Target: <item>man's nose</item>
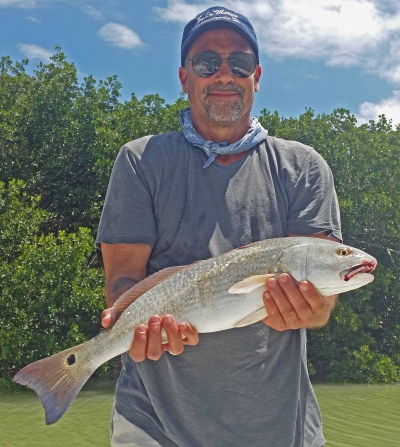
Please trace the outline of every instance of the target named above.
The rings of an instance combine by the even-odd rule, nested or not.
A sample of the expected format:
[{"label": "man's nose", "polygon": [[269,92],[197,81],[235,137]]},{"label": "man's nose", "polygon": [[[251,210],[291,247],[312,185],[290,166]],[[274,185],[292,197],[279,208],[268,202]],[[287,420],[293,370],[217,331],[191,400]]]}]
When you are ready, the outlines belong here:
[{"label": "man's nose", "polygon": [[230,69],[228,62],[228,58],[221,58],[221,63],[220,68],[216,74],[216,77],[219,81],[224,82],[228,82],[233,80],[234,76],[231,70]]}]

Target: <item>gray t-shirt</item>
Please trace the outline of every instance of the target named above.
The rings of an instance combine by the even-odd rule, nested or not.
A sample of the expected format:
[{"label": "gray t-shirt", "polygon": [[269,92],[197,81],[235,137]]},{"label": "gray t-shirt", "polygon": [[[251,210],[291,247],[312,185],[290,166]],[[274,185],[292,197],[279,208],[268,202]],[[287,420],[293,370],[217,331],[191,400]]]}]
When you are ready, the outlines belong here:
[{"label": "gray t-shirt", "polygon": [[[309,235],[325,231],[341,240],[339,211],[331,171],[320,155],[314,149],[299,143],[269,137],[234,164],[222,167],[215,162],[203,169],[207,156],[200,150],[187,143],[181,131],[147,137],[128,143],[120,151],[111,176],[97,238],[97,243],[149,243],[153,247],[148,265],[148,275],[168,266],[187,264],[221,254],[239,246],[264,239],[286,236],[290,233]],[[182,355],[176,356],[165,353],[157,363],[149,360],[136,364],[127,354],[123,355],[123,367],[116,389],[116,409],[126,419],[143,429],[164,447],[304,447],[319,446],[324,443],[319,409],[309,380],[306,363],[306,330],[276,332],[261,322],[244,328],[200,335],[200,343],[194,347],[187,347]]]}]

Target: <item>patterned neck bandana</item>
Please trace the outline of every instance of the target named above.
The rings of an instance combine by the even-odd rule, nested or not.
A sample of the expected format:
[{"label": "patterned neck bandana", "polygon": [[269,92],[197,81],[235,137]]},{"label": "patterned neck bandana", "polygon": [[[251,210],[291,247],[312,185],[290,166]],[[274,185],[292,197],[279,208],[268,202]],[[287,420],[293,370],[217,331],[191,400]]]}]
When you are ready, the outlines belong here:
[{"label": "patterned neck bandana", "polygon": [[180,111],[179,116],[180,123],[182,127],[185,139],[191,144],[202,149],[209,158],[208,159],[203,167],[204,168],[208,167],[213,162],[217,155],[222,154],[236,154],[247,150],[255,146],[264,140],[267,136],[268,132],[262,126],[255,117],[251,118],[250,123],[250,127],[247,133],[239,140],[234,143],[230,144],[226,141],[222,141],[217,143],[209,140],[205,140],[195,129],[193,123],[190,108],[185,108]]}]

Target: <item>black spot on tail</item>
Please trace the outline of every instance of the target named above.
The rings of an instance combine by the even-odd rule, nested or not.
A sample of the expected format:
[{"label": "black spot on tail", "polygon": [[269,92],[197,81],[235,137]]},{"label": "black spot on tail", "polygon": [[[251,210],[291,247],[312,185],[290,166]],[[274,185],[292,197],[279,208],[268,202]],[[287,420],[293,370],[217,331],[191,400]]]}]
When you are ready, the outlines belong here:
[{"label": "black spot on tail", "polygon": [[68,357],[67,361],[68,365],[73,365],[76,361],[75,355],[73,354],[72,354]]}]

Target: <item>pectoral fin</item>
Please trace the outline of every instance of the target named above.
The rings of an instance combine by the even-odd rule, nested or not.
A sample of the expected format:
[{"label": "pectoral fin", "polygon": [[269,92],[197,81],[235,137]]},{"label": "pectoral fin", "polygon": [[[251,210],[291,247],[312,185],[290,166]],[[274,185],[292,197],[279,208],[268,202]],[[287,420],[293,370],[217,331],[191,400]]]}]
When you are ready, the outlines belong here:
[{"label": "pectoral fin", "polygon": [[277,278],[279,274],[275,273],[273,274],[257,275],[251,276],[235,284],[229,289],[229,293],[234,294],[246,294],[260,287],[265,285],[267,279],[272,278]]},{"label": "pectoral fin", "polygon": [[244,319],[237,323],[234,327],[238,327],[237,328],[246,326],[252,324],[253,324],[267,317],[267,313],[265,308],[264,306],[251,314]]}]

